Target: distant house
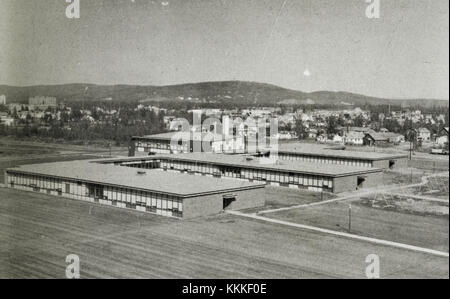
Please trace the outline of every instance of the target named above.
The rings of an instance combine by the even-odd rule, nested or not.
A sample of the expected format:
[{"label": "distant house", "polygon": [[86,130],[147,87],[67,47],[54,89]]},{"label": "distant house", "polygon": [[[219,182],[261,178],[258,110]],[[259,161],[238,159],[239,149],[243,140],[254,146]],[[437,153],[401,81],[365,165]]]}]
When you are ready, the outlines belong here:
[{"label": "distant house", "polygon": [[364,140],[365,134],[361,132],[355,132],[353,131],[348,133],[344,135],[345,142],[344,140],[345,144],[352,145],[362,145],[364,144]]},{"label": "distant house", "polygon": [[[183,118],[173,118],[173,119],[169,121],[169,123],[165,126],[171,131],[181,131],[186,128],[187,128],[188,124]],[[185,128],[182,127],[184,126]]]},{"label": "distant house", "polygon": [[31,110],[41,110],[43,111],[49,108],[56,108],[57,106],[57,99],[54,97],[48,97],[36,96],[38,97],[33,97],[29,98],[29,106]]},{"label": "distant house", "polygon": [[325,143],[327,140],[327,136],[323,134],[319,134],[316,139],[317,142],[321,143]]},{"label": "distant house", "polygon": [[444,145],[449,142],[449,127],[444,127],[439,133],[438,137],[436,139],[436,144],[443,146]]},{"label": "distant house", "polygon": [[14,118],[10,117],[6,115],[0,115],[0,124],[6,126],[12,126],[14,123]]},{"label": "distant house", "polygon": [[334,135],[332,140],[334,144],[335,143],[344,143],[344,137],[341,136],[336,134],[337,135]]},{"label": "distant house", "polygon": [[347,134],[345,133],[356,132],[365,134],[370,133],[375,133],[375,132],[372,128],[366,127],[338,127],[338,131],[342,134],[341,135]]},{"label": "distant house", "polygon": [[376,146],[390,144],[397,144],[405,141],[405,140],[404,136],[399,134],[393,133],[368,133],[364,135],[363,143],[364,145],[369,146]]},{"label": "distant house", "polygon": [[129,154],[139,156],[145,155],[146,156],[152,153],[163,154],[170,154],[189,153],[197,151],[216,153],[243,153],[247,145],[245,138],[237,136],[228,136],[211,133],[174,132],[166,133],[132,138],[132,144]]},{"label": "distant house", "polygon": [[313,139],[317,139],[318,131],[317,129],[310,129],[310,131],[308,133],[308,138]]},{"label": "distant house", "polygon": [[431,140],[431,131],[426,128],[418,128],[420,129],[416,129],[417,139],[422,141],[425,142],[430,142]]}]

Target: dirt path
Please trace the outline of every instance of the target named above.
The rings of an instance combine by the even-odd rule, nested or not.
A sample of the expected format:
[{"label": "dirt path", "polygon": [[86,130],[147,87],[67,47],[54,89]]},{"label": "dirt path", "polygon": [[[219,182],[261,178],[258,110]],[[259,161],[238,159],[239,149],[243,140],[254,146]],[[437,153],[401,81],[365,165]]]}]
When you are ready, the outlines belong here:
[{"label": "dirt path", "polygon": [[449,176],[448,172],[439,173],[423,176],[421,179],[421,183],[412,184],[408,185],[391,185],[385,186],[381,188],[377,187],[364,190],[361,190],[354,192],[340,194],[342,195],[337,198],[333,199],[314,203],[298,205],[294,206],[275,209],[262,211],[258,212],[259,215],[284,211],[295,209],[303,208],[321,205],[337,202],[368,195],[376,193],[385,193],[392,190],[399,190],[417,187],[423,186],[429,183],[429,178],[436,177]]},{"label": "dirt path", "polygon": [[227,211],[227,213],[238,216],[245,217],[266,222],[288,226],[321,233],[323,233],[339,237],[363,241],[376,244],[419,252],[443,257],[449,257],[449,253],[421,247],[385,240],[361,236],[348,233],[325,229],[313,226],[306,225],[289,222],[275,219],[259,216],[255,214],[245,214],[241,212],[235,211]]}]

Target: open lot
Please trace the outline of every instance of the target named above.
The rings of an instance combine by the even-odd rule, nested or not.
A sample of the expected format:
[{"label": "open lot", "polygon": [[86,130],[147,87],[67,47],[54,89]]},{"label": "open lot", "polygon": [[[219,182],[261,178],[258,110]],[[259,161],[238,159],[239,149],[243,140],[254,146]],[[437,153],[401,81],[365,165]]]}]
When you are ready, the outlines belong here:
[{"label": "open lot", "polygon": [[[100,158],[103,156],[109,156],[109,149],[94,147],[81,146],[66,144],[51,144],[26,141],[20,141],[8,138],[0,138],[0,184],[4,182],[4,171],[5,169],[21,165],[29,164],[55,162],[70,161],[76,160]],[[125,154],[124,149],[118,148],[114,148],[111,152],[111,154]]]},{"label": "open lot", "polygon": [[430,178],[427,184],[423,186],[418,187],[405,190],[405,195],[423,196],[446,200],[448,200],[449,196],[449,177],[433,177],[435,178]]},{"label": "open lot", "polygon": [[375,201],[373,196],[331,203],[327,204],[265,214],[266,217],[339,231],[347,232],[349,227],[349,209],[351,203],[351,233],[363,236],[370,237],[448,252],[449,248],[449,227],[448,204],[434,203],[425,203],[419,200],[415,205],[405,199],[400,203],[398,199],[390,202],[384,197],[376,196],[378,200]]},{"label": "open lot", "polygon": [[366,256],[375,252],[381,257],[381,278],[449,278],[449,259],[395,248],[366,243],[238,217],[231,215],[221,215],[189,221],[183,221],[54,197],[0,188],[0,278],[64,278],[66,265],[65,258],[68,254],[78,254],[81,260],[81,278],[305,278],[364,278]]},{"label": "open lot", "polygon": [[449,206],[448,202],[427,200],[410,196],[406,194],[398,194],[382,193],[380,194],[372,194],[361,198],[361,200],[355,202],[356,205],[361,205],[372,208],[397,212],[422,216],[449,218]]},{"label": "open lot", "polygon": [[[66,265],[65,259],[68,254],[80,255],[82,278],[337,278],[365,278],[366,256],[375,252],[381,257],[381,278],[449,278],[449,259],[445,258],[338,237],[226,214],[213,217],[183,221],[49,196],[0,188],[0,278],[64,278]],[[448,252],[448,205],[432,205],[431,214],[407,211],[397,208],[393,210],[390,204],[383,206],[365,199],[353,203],[352,233],[420,246]],[[0,178],[3,182],[3,170],[17,165],[96,158],[109,155],[109,149],[78,146],[34,143],[0,139]],[[342,202],[270,214],[266,216],[336,230],[346,231],[348,223],[348,204]],[[335,198],[336,195],[281,188],[267,187],[265,194],[266,210],[313,203]],[[409,170],[402,173],[387,173],[385,183],[410,184],[411,176]],[[412,177],[414,182],[419,182],[422,174],[430,170],[414,169]],[[425,193],[433,190],[442,181],[430,182],[431,186],[421,189]],[[441,210],[447,208],[447,214],[438,216],[435,209]],[[124,155],[124,149],[113,150],[113,155]]]},{"label": "open lot", "polygon": [[252,209],[245,210],[246,213],[255,213],[263,210],[267,210],[307,204],[320,202],[326,200],[332,199],[337,197],[337,195],[329,193],[323,193],[313,192],[305,190],[284,188],[267,186],[263,195],[266,203],[264,207]]}]

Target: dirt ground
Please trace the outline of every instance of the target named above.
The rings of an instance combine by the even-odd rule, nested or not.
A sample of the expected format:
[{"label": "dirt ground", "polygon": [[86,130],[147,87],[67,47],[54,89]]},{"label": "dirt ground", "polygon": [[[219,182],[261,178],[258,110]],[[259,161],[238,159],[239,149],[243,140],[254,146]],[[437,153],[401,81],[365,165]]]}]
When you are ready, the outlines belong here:
[{"label": "dirt ground", "polygon": [[[77,254],[80,258],[82,278],[252,278],[365,278],[366,256],[375,253],[380,257],[382,278],[449,278],[449,259],[415,252],[305,231],[299,229],[252,220],[226,214],[187,221],[173,219],[49,196],[0,188],[0,278],[65,278],[65,257],[70,254]],[[425,224],[424,230],[436,227]],[[443,231],[445,223],[438,223]]]},{"label": "dirt ground", "polygon": [[[411,211],[411,204],[406,200],[401,203],[389,204],[382,200],[375,202],[366,199],[356,199],[322,205],[265,214],[266,217],[340,231],[348,232],[351,225],[350,233],[407,244],[449,252],[449,223],[448,206],[437,204],[427,205],[428,209],[419,212],[416,205],[415,212]],[[350,216],[350,204],[351,206],[351,223],[349,226]]]}]

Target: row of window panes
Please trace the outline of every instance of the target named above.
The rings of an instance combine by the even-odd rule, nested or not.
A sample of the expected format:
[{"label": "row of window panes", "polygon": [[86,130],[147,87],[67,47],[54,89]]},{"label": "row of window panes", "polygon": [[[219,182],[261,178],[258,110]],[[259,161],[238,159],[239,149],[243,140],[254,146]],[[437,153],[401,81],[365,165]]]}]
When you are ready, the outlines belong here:
[{"label": "row of window panes", "polygon": [[[136,204],[141,204],[145,206],[154,207],[161,210],[176,211],[182,212],[182,200],[178,198],[163,194],[154,193],[121,188],[109,187],[103,187],[103,199],[108,200]],[[13,183],[14,185],[23,186],[49,190],[59,190],[69,195],[74,195],[84,197],[89,197],[89,188],[87,188],[85,184],[74,182],[63,182],[62,180],[31,175],[27,175],[18,173],[8,173],[8,183]]]},{"label": "row of window panes", "polygon": [[187,162],[175,161],[168,160],[166,161],[161,161],[161,167],[163,168],[179,170],[183,171],[184,170],[188,170],[204,174],[212,174],[216,173],[218,168],[214,166],[208,164]]},{"label": "row of window panes", "polygon": [[169,143],[161,142],[142,141],[137,141],[135,144],[135,146],[140,148],[159,149],[164,149],[169,150],[170,148],[170,141]]},{"label": "row of window panes", "polygon": [[[229,177],[248,179],[261,180],[290,184],[319,187],[326,186],[332,189],[332,179],[316,176],[310,176],[298,174],[291,174],[273,171],[250,169],[239,169],[237,168],[225,167],[223,174]],[[189,169],[189,170],[207,174],[213,174],[218,171],[218,168],[207,164],[193,164],[190,162],[172,161],[161,161],[161,167],[169,169],[184,170]]]},{"label": "row of window panes", "polygon": [[19,173],[8,173],[8,177],[10,182],[14,182],[14,184],[24,186],[41,188],[53,190],[59,189],[63,188],[62,180],[58,179],[50,178],[42,178],[38,176],[32,175],[27,175]]},{"label": "row of window panes", "polygon": [[286,160],[302,161],[306,162],[323,163],[328,164],[347,165],[361,167],[371,167],[372,165],[371,161],[363,160],[350,159],[330,158],[315,157],[309,156],[304,156],[287,154],[279,153],[279,157]]}]

